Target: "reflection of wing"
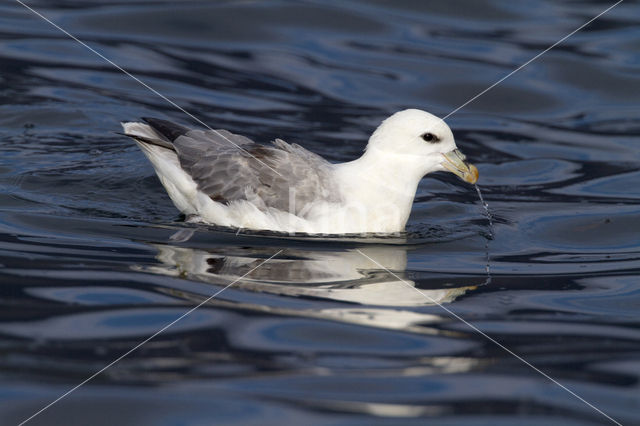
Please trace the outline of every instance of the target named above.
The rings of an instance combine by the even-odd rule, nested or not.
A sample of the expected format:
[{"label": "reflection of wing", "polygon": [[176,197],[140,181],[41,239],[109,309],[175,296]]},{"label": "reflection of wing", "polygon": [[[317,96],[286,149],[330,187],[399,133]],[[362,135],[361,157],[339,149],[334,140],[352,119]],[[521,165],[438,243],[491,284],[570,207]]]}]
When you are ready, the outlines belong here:
[{"label": "reflection of wing", "polygon": [[270,207],[298,214],[307,205],[316,200],[339,202],[339,193],[331,175],[332,165],[321,157],[295,144],[289,144],[279,139],[271,146],[260,145],[243,136],[237,135],[225,130],[189,130],[166,121],[154,119],[145,119],[156,132],[168,140],[160,142],[176,152],[181,167],[197,184],[199,189],[215,201],[226,203],[236,200],[250,200],[260,208]]}]

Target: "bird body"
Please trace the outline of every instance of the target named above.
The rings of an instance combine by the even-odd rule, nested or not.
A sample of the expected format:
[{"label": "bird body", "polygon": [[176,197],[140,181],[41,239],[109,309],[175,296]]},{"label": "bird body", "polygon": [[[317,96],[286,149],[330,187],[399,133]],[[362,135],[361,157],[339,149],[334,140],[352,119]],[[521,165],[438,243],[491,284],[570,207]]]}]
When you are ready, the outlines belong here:
[{"label": "bird body", "polygon": [[160,180],[176,207],[186,215],[196,217],[208,223],[239,228],[318,234],[389,233],[403,231],[408,219],[419,181],[429,172],[447,170],[472,183],[477,180],[477,169],[465,161],[465,157],[457,150],[450,128],[440,119],[421,110],[403,110],[386,119],[372,135],[363,156],[351,162],[334,164],[296,144],[290,144],[278,139],[270,146],[257,144],[245,137],[222,130],[193,130],[162,120],[146,118],[147,124],[133,122],[123,123],[124,133],[135,140],[152,164]]}]

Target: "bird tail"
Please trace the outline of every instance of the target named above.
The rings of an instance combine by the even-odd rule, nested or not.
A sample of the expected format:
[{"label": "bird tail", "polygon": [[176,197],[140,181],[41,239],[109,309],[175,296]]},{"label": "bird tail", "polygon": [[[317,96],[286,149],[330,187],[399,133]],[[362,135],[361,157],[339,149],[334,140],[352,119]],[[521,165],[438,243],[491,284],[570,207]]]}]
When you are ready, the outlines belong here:
[{"label": "bird tail", "polygon": [[137,122],[123,122],[122,125],[124,131],[124,135],[132,138],[138,142],[143,148],[145,144],[153,145],[175,151],[173,144],[160,134],[157,132],[149,125]]}]

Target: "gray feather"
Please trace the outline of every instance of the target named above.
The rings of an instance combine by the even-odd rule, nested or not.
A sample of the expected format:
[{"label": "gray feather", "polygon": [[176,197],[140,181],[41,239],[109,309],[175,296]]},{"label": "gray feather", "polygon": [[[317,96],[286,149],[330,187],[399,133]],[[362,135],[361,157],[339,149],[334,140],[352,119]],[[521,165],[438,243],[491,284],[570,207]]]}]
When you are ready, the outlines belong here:
[{"label": "gray feather", "polygon": [[340,201],[340,195],[331,173],[332,165],[321,157],[295,144],[290,144],[278,139],[270,146],[257,144],[248,138],[223,130],[212,131],[192,130],[172,141],[181,166],[196,182],[199,189],[215,201],[222,202],[252,199],[260,208],[270,207],[298,214],[310,203],[317,200],[336,202]]}]

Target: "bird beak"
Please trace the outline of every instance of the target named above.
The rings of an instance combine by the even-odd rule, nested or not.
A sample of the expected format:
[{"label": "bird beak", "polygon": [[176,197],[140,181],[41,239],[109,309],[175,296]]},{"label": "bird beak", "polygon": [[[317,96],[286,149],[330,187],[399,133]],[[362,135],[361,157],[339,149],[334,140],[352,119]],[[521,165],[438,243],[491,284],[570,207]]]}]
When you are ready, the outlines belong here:
[{"label": "bird beak", "polygon": [[445,160],[442,162],[442,166],[459,177],[463,180],[474,185],[477,181],[479,176],[478,170],[474,165],[470,164],[466,161],[466,157],[459,149],[455,149],[445,154],[442,154]]}]

